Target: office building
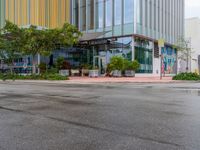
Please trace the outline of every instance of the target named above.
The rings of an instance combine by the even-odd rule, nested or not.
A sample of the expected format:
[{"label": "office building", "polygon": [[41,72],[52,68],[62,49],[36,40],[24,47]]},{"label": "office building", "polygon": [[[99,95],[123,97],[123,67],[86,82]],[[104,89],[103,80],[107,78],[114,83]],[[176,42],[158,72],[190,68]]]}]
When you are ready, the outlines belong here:
[{"label": "office building", "polygon": [[166,74],[175,74],[177,71],[177,53],[173,46],[180,37],[184,36],[184,0],[0,0],[0,6],[1,10],[0,12],[1,18],[0,22],[1,26],[4,24],[5,18],[21,26],[29,24],[48,27],[49,28],[60,27],[65,22],[69,22],[76,26],[84,33],[78,45],[69,49],[62,48],[59,53],[54,53],[54,58],[60,55],[64,56],[73,66],[79,66],[83,64],[89,64],[98,66],[103,74],[104,73],[111,57],[118,55],[130,60],[138,60],[141,65],[140,69],[138,73],[154,75],[159,75],[161,70],[161,61],[158,42],[159,38],[165,40],[165,47],[161,49],[163,56],[163,67]]}]

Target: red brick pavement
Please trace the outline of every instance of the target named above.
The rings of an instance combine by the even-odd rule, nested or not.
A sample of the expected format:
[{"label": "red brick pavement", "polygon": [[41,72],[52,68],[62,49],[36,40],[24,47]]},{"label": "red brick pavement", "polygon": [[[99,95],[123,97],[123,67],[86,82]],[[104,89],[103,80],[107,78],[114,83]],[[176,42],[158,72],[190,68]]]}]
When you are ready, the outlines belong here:
[{"label": "red brick pavement", "polygon": [[177,82],[179,81],[174,81],[173,82],[172,77],[163,77],[163,78],[161,81],[159,77],[136,77],[132,78],[122,77],[118,78],[110,77],[100,77],[96,78],[82,77],[70,77],[70,82],[81,83],[118,83],[122,82],[121,83],[125,82],[130,83],[172,83]]}]

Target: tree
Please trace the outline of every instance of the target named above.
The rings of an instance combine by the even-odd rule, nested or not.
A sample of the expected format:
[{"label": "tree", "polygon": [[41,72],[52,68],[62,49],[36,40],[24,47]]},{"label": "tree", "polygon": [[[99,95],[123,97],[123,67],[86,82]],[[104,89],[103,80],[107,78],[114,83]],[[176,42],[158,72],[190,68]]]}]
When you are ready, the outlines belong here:
[{"label": "tree", "polygon": [[65,47],[69,47],[77,43],[81,34],[76,27],[70,24],[66,23],[64,24],[62,28],[48,29],[44,28],[40,29],[36,26],[31,25],[30,27],[26,28],[20,28],[16,25],[8,21],[6,21],[6,25],[0,30],[0,57],[4,59],[5,62],[11,66],[15,65],[14,64],[14,60],[25,55],[30,55],[34,58],[32,63],[33,67],[33,73],[35,73],[35,64],[36,66],[34,59],[37,54],[39,54],[44,56],[48,56],[53,52],[51,51],[55,50],[61,46]]},{"label": "tree", "polygon": [[184,37],[180,37],[182,38],[179,38],[175,47],[174,47],[178,52],[178,59],[186,62],[186,70],[188,73],[189,69],[189,61],[191,58],[192,53],[191,44],[191,40],[189,39],[185,39]]},{"label": "tree", "polygon": [[61,27],[63,28],[58,28],[46,30],[47,31],[46,33],[48,38],[47,42],[49,42],[49,43],[45,45],[48,46],[53,49],[56,49],[60,47],[61,46],[65,47],[69,47],[73,46],[73,45],[78,43],[79,38],[82,34],[76,27],[68,23],[66,23]]},{"label": "tree", "polygon": [[22,55],[21,51],[24,44],[24,30],[19,28],[18,26],[8,21],[7,20],[5,26],[1,29],[0,30],[0,54],[1,60],[2,58],[4,62],[9,65],[11,73],[13,73],[14,60],[18,59],[18,58],[22,57],[23,53]]},{"label": "tree", "polygon": [[[51,51],[55,50],[61,46],[68,47],[73,45],[77,43],[80,36],[81,36],[81,32],[79,32],[77,28],[71,24],[65,23],[62,28],[48,29],[46,29],[38,30],[36,26],[31,26],[25,30],[25,36],[27,40],[26,39],[25,49],[24,49],[26,54],[30,54],[34,57],[33,58],[38,54],[45,55],[43,56],[48,56],[53,52]],[[33,61],[33,65],[35,65],[34,60]]]}]

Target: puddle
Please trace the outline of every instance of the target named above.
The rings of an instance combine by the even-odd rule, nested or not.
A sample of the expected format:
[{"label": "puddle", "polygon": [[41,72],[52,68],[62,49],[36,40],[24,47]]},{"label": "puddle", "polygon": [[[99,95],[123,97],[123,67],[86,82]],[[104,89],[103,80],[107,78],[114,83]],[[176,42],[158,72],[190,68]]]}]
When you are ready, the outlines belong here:
[{"label": "puddle", "polygon": [[200,96],[200,88],[192,87],[173,87],[173,88],[178,90],[183,91],[187,94],[189,94],[195,96]]},{"label": "puddle", "polygon": [[183,90],[186,91],[187,94],[190,94],[196,96],[200,96],[200,90]]}]

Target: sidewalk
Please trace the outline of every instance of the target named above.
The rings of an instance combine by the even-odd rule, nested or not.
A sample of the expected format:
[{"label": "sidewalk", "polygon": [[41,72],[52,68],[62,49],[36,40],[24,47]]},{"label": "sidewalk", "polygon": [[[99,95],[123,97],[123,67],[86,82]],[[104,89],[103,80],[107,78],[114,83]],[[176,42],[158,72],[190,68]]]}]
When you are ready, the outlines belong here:
[{"label": "sidewalk", "polygon": [[161,81],[159,77],[136,77],[132,78],[122,77],[118,78],[110,77],[100,77],[96,78],[82,77],[69,77],[69,80],[64,80],[56,81],[58,80],[53,81],[49,80],[18,80],[12,81],[14,80],[8,80],[4,81],[0,80],[0,84],[3,83],[16,83],[14,84],[21,83],[34,83],[38,84],[39,83],[56,84],[87,84],[104,83],[200,83],[196,81],[180,81],[172,80],[172,77],[163,77],[163,78]]},{"label": "sidewalk", "polygon": [[100,77],[96,78],[82,77],[70,77],[70,80],[66,82],[77,83],[176,83],[181,81],[176,81],[172,80],[172,77],[163,77],[163,78],[161,81],[159,77],[136,77],[132,78],[122,77],[118,78],[110,77]]}]

